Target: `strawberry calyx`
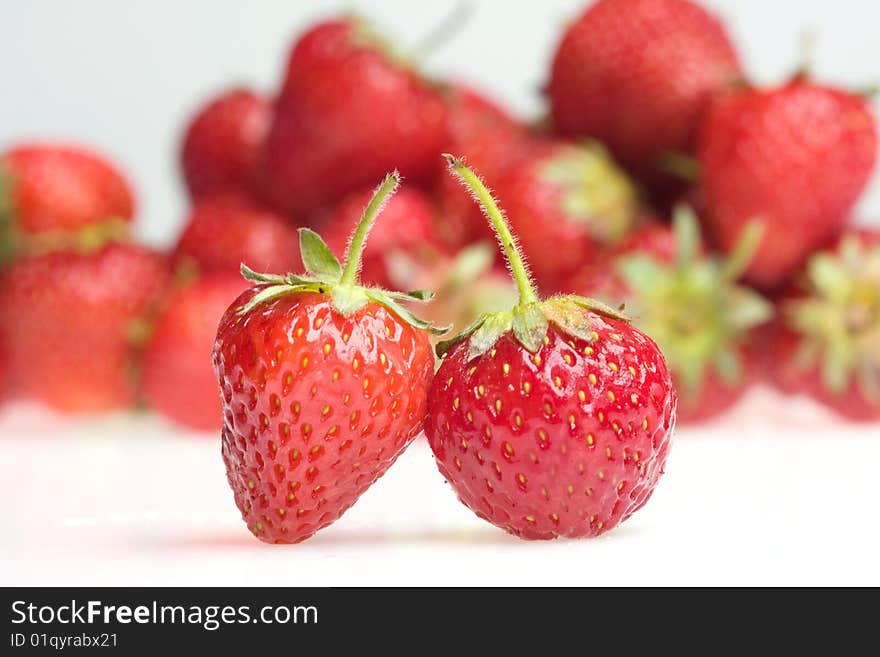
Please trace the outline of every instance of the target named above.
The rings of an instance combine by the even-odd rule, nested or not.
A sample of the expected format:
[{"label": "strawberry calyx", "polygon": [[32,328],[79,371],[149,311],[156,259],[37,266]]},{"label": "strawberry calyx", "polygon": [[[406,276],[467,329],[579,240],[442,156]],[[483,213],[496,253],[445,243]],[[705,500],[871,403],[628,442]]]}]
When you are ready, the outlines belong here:
[{"label": "strawberry calyx", "polygon": [[755,291],[736,282],[749,263],[760,241],[761,229],[758,223],[750,224],[729,256],[724,258],[701,255],[698,221],[692,209],[682,205],[674,211],[673,225],[676,247],[676,257],[670,262],[648,254],[638,253],[621,257],[615,263],[616,272],[630,292],[630,310],[638,319],[636,324],[659,344],[685,392],[696,396],[710,368],[714,369],[722,383],[734,387],[744,376],[739,349],[745,342],[747,332],[768,320],[772,314],[772,305]]},{"label": "strawberry calyx", "polygon": [[856,235],[849,234],[843,238],[836,253],[826,252],[815,255],[808,261],[802,283],[806,295],[784,302],[782,309],[783,320],[787,326],[803,337],[803,343],[795,358],[795,365],[807,371],[818,365],[823,386],[833,394],[844,394],[853,381],[865,397],[873,402],[880,400],[880,245],[863,244]]},{"label": "strawberry calyx", "polygon": [[444,154],[450,170],[469,189],[487,217],[503,248],[509,269],[519,291],[519,301],[511,310],[484,314],[452,339],[439,342],[436,348],[438,356],[442,357],[461,341],[468,340],[468,360],[475,358],[489,350],[500,337],[511,331],[518,342],[531,353],[537,352],[543,345],[551,322],[566,333],[592,342],[595,338],[584,310],[594,311],[612,318],[627,320],[621,312],[595,299],[573,295],[555,297],[545,300],[540,299],[532,282],[522,256],[502,212],[483,181],[459,159],[449,154]]},{"label": "strawberry calyx", "polygon": [[539,174],[544,180],[562,188],[561,207],[564,216],[571,222],[583,224],[590,236],[602,243],[617,243],[628,233],[636,218],[638,207],[638,192],[626,173],[615,164],[605,147],[595,141],[588,141],[581,145],[565,147],[539,166]]},{"label": "strawberry calyx", "polygon": [[418,317],[400,303],[429,301],[434,294],[426,290],[418,290],[407,292],[388,291],[377,287],[365,287],[357,284],[362,254],[370,229],[386,203],[399,186],[400,178],[398,171],[388,174],[377,188],[351,238],[344,267],[317,233],[307,228],[299,229],[301,257],[306,271],[302,274],[273,274],[257,273],[242,263],[241,272],[245,279],[263,286],[239,311],[243,316],[259,305],[288,294],[315,293],[329,296],[335,310],[344,316],[352,314],[370,302],[375,302],[391,310],[404,321],[414,327],[435,334],[444,334],[449,328],[436,326]]}]

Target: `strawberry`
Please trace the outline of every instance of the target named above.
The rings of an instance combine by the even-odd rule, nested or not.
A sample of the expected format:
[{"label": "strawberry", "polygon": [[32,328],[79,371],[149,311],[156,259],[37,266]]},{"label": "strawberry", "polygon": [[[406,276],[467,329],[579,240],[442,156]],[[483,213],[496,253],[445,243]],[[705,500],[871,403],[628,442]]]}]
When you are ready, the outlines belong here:
[{"label": "strawberry", "polygon": [[770,374],[780,388],[791,393],[805,393],[822,402],[846,418],[862,421],[880,421],[880,232],[864,229],[850,229],[830,247],[814,254],[796,274],[793,283],[780,302],[779,320],[769,347]]},{"label": "strawberry", "polygon": [[0,257],[7,257],[18,252],[35,252],[80,245],[91,247],[115,237],[124,237],[134,212],[134,199],[129,184],[118,170],[100,156],[86,149],[52,144],[32,143],[12,148],[0,156]]},{"label": "strawberry", "polygon": [[261,540],[273,543],[298,543],[339,518],[375,480],[381,476],[422,429],[434,362],[426,331],[433,327],[412,315],[397,301],[426,299],[425,293],[402,294],[358,286],[356,279],[365,238],[382,205],[399,183],[396,173],[388,176],[377,190],[354,234],[344,270],[318,235],[306,228],[299,232],[307,276],[260,275],[243,268],[243,272],[258,285],[237,298],[221,320],[214,349],[214,368],[220,383],[224,418],[222,454],[237,506],[250,531]]},{"label": "strawberry", "polygon": [[666,356],[679,396],[678,417],[681,422],[696,422],[710,419],[733,405],[754,382],[756,368],[755,345],[758,333],[772,314],[772,305],[751,289],[735,283],[753,253],[759,238],[756,225],[751,229],[733,255],[725,260],[706,254],[700,241],[696,216],[687,207],[679,207],[674,216],[674,229],[656,223],[636,233],[625,245],[603,261],[600,274],[588,283],[582,279],[578,291],[606,299],[627,298],[627,306],[639,328],[654,337]]},{"label": "strawberry", "polygon": [[169,273],[164,258],[138,245],[112,243],[93,253],[58,251],[16,261],[9,269],[0,288],[0,305],[4,315],[0,320],[0,340],[8,349],[11,377],[23,395],[38,399],[58,410],[70,412],[99,412],[132,407],[137,395],[137,370],[139,350],[134,333],[151,311],[167,284]]},{"label": "strawberry", "polygon": [[210,99],[197,113],[188,125],[181,148],[181,164],[186,184],[191,197],[198,198],[208,194],[227,192],[250,193],[255,187],[259,157],[272,120],[272,106],[268,99],[248,89],[234,88]]},{"label": "strawberry", "polygon": [[395,166],[412,178],[424,177],[432,170],[434,159],[445,141],[445,107],[440,95],[411,69],[393,57],[386,43],[365,24],[353,19],[340,19],[316,25],[296,43],[289,57],[286,75],[267,142],[263,172],[266,196],[285,212],[303,213],[330,203],[344,194],[368,185]]},{"label": "strawberry", "polygon": [[656,344],[611,308],[585,297],[567,296],[540,301],[532,285],[514,239],[488,190],[474,173],[455,158],[448,156],[452,171],[465,182],[482,204],[503,246],[521,298],[511,311],[484,315],[456,338],[437,346],[443,360],[429,392],[426,432],[438,466],[463,503],[480,517],[523,539],[595,536],[615,527],[645,504],[662,474],[675,421],[676,397],[664,359]]},{"label": "strawberry", "polygon": [[650,183],[661,177],[659,166],[668,152],[689,151],[694,130],[714,93],[740,78],[738,58],[721,21],[690,0],[599,0],[588,8],[566,31],[554,57],[548,90],[554,126],[562,135],[592,137],[604,143],[622,163]]},{"label": "strawberry", "polygon": [[196,200],[175,250],[176,260],[189,258],[204,270],[221,270],[237,272],[242,262],[253,268],[282,271],[286,270],[301,271],[301,264],[297,250],[297,236],[295,227],[290,222],[267,207],[238,194],[221,194]]},{"label": "strawberry", "polygon": [[172,292],[155,322],[144,351],[142,381],[145,399],[150,406],[171,420],[198,430],[217,430],[223,424],[219,393],[211,363],[211,355],[219,321],[229,305],[248,286],[239,274],[216,270],[188,282]]},{"label": "strawberry", "polygon": [[[440,255],[436,246],[439,240],[436,227],[436,212],[429,199],[416,189],[402,189],[388,201],[383,211],[383,221],[372,230],[369,247],[364,250],[361,279],[366,284],[388,287],[392,286],[388,270],[388,258],[397,253],[405,253],[419,262],[429,263],[437,260]],[[362,210],[371,198],[373,190],[364,190],[349,195],[330,211],[317,219],[317,226],[327,226],[325,233],[326,241],[332,252],[339,257],[345,255],[349,237],[359,221]]]},{"label": "strawberry", "polygon": [[634,224],[638,211],[637,191],[625,173],[618,168],[599,144],[594,142],[580,146],[563,143],[546,144],[527,161],[514,168],[497,183],[497,193],[505,198],[513,226],[530,258],[531,265],[540,286],[550,289],[557,288],[587,260],[593,251],[603,247],[610,247],[624,239]]},{"label": "strawberry", "polygon": [[778,287],[811,252],[834,238],[842,231],[849,211],[865,187],[876,158],[877,146],[876,125],[864,98],[798,78],[782,87],[771,89],[749,89],[726,95],[715,103],[706,116],[700,132],[697,152],[701,169],[700,181],[706,204],[706,219],[719,245],[727,251],[737,243],[746,224],[756,219],[764,226],[763,239],[747,271],[747,280],[764,288]]}]

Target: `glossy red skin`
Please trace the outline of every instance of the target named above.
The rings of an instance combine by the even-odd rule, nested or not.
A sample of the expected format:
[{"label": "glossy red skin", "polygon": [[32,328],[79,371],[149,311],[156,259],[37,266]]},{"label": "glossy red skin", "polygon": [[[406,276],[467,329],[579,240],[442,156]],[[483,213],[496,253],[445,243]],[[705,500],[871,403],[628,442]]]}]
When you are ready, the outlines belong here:
[{"label": "glossy red skin", "polygon": [[[600,337],[592,343],[562,333],[551,323],[547,342],[538,352],[539,363],[508,333],[500,338],[493,349],[468,362],[466,341],[458,344],[444,359],[429,393],[429,414],[425,429],[438,466],[463,503],[482,518],[521,538],[593,537],[611,529],[645,505],[663,471],[675,422],[676,395],[662,356],[655,343],[628,324],[589,313],[588,320]],[[596,375],[595,385],[587,377]]]},{"label": "glossy red skin", "polygon": [[130,408],[137,400],[138,390],[136,374],[140,350],[129,335],[136,322],[148,319],[170,279],[168,264],[163,257],[140,246],[114,243],[93,254],[57,252],[16,261],[7,272],[0,291],[2,341],[8,348],[10,372],[18,393],[43,402],[59,411],[74,413],[95,413]]},{"label": "glossy red skin", "polygon": [[[364,250],[360,278],[363,283],[391,289],[396,286],[390,278],[385,258],[395,251],[402,251],[419,262],[429,263],[437,256],[439,239],[436,226],[436,212],[427,196],[413,187],[400,189],[387,203],[382,212],[382,220],[371,229],[368,243]],[[318,219],[321,234],[334,254],[343,261],[349,240],[373,194],[373,187],[349,195],[334,208]]]},{"label": "glossy red skin", "polygon": [[220,394],[212,364],[212,352],[219,322],[228,307],[249,285],[241,276],[231,272],[211,272],[174,290],[164,304],[164,308],[155,321],[151,335],[144,351],[142,370],[142,383],[145,399],[151,408],[175,422],[193,429],[207,431],[220,429],[222,425]]},{"label": "glossy red skin", "polygon": [[[853,421],[868,422],[880,420],[880,404],[866,397],[860,390],[856,380],[852,379],[844,392],[837,394],[827,389],[822,382],[821,368],[817,365],[804,369],[798,365],[798,355],[803,345],[803,336],[780,317],[768,330],[763,362],[764,370],[770,381],[780,390],[788,394],[804,394],[837,412],[841,416]],[[880,233],[867,229],[851,229],[828,249],[834,253],[838,250],[845,235],[856,235],[862,244],[869,247],[880,246]],[[803,297],[808,293],[792,284],[780,297],[777,303],[783,313],[786,303]]]},{"label": "glossy red skin", "polygon": [[181,164],[186,184],[191,197],[196,198],[215,193],[232,192],[249,193],[255,189],[260,154],[272,120],[272,104],[267,98],[248,89],[234,88],[210,99],[192,119],[187,128],[181,147]]},{"label": "glossy red skin", "polygon": [[538,285],[544,290],[558,290],[596,253],[611,247],[592,237],[586,224],[571,220],[563,210],[563,186],[542,178],[540,170],[570,146],[565,144],[544,144],[532,152],[529,158],[511,169],[495,184],[495,197],[504,199],[504,210],[524,252],[528,254],[528,262]]},{"label": "glossy red skin", "polygon": [[764,228],[763,240],[745,275],[751,283],[764,288],[779,287],[810,253],[836,237],[843,228],[851,208],[865,187],[876,159],[877,144],[876,125],[864,98],[834,89],[796,80],[780,88],[732,93],[720,98],[706,115],[700,134],[697,152],[701,168],[701,184],[706,201],[706,220],[721,249],[732,250],[748,222],[758,218]]},{"label": "glossy red skin", "polygon": [[371,303],[346,318],[333,310],[326,296],[312,293],[286,295],[259,306],[242,318],[236,312],[255,292],[247,291],[234,303],[221,321],[214,350],[214,365],[222,390],[225,422],[222,434],[222,454],[236,503],[249,529],[261,540],[272,543],[301,542],[339,518],[388,468],[421,430],[425,418],[427,393],[433,373],[433,355],[426,334],[409,326],[385,308]]},{"label": "glossy red skin", "polygon": [[714,93],[729,85],[741,75],[738,58],[724,27],[717,18],[689,0],[598,0],[568,28],[555,54],[548,90],[554,127],[565,136],[592,136],[609,147],[617,159],[645,180],[658,179],[658,160],[667,151],[688,152],[693,132]]},{"label": "glossy red skin", "polygon": [[289,57],[285,79],[276,106],[275,118],[267,141],[263,171],[264,192],[284,212],[304,213],[328,204],[346,193],[377,183],[387,172],[397,168],[408,179],[425,178],[433,171],[445,140],[446,125],[445,106],[439,94],[411,70],[397,66],[380,50],[356,43],[353,22],[346,20],[335,20],[316,25],[297,42]]},{"label": "glossy red skin", "polygon": [[128,182],[116,168],[102,157],[84,148],[44,143],[31,143],[12,148],[0,156],[0,175],[10,176],[12,183],[11,199],[15,221],[15,229],[24,236],[60,231],[76,231],[112,219],[130,222],[135,210],[134,197]]},{"label": "glossy red skin", "polygon": [[186,257],[196,262],[205,271],[239,271],[240,264],[244,263],[259,272],[302,272],[297,229],[290,221],[263,205],[237,194],[224,194],[208,197],[196,201],[175,249],[176,260]]}]

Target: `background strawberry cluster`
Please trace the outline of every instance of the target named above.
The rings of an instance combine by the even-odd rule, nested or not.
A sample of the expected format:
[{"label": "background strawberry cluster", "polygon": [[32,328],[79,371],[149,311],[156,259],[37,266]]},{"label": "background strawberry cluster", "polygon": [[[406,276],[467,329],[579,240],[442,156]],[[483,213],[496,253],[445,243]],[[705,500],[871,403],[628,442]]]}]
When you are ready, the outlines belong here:
[{"label": "background strawberry cluster", "polygon": [[399,168],[408,182],[388,207],[367,248],[364,279],[402,289],[431,288],[438,292],[431,319],[461,327],[480,312],[510,303],[511,291],[482,218],[467,196],[442,173],[441,151],[464,156],[499,195],[544,292],[571,291],[625,303],[634,320],[660,343],[677,379],[683,421],[707,419],[731,406],[755,380],[769,381],[788,393],[807,393],[852,419],[871,420],[880,417],[880,247],[873,231],[852,229],[851,209],[864,189],[876,159],[876,127],[863,92],[813,81],[806,69],[770,87],[753,85],[720,18],[684,0],[600,0],[561,32],[546,79],[546,114],[527,124],[480,91],[453,80],[427,79],[415,59],[360,19],[335,18],[299,28],[276,89],[219,91],[190,120],[180,147],[181,170],[193,203],[186,224],[171,254],[133,244],[128,233],[136,210],[130,183],[99,153],[55,143],[17,143],[3,152],[3,245],[7,261],[1,290],[0,359],[5,398],[29,397],[67,412],[104,412],[146,404],[180,423],[209,430],[219,427],[219,405],[209,355],[219,315],[245,285],[236,272],[240,261],[262,271],[296,270],[296,228],[304,225],[320,230],[339,255],[370,190],[388,169]]}]

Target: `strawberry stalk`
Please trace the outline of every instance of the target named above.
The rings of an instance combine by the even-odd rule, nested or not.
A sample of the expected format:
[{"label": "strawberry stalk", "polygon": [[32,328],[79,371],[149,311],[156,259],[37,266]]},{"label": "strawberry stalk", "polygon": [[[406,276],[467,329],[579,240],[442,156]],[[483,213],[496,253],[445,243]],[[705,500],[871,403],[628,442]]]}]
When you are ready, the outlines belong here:
[{"label": "strawberry stalk", "polygon": [[344,285],[355,285],[361,264],[363,250],[369,233],[377,217],[389,199],[393,196],[400,184],[400,174],[395,171],[386,176],[377,188],[366,208],[353,234],[345,255],[346,260],[340,281]]}]

